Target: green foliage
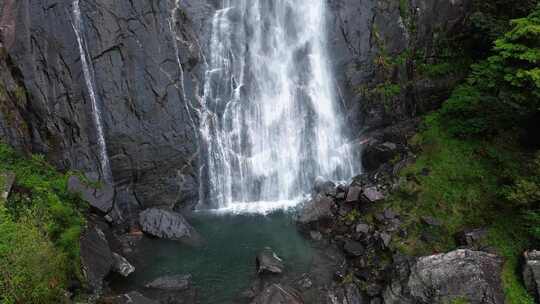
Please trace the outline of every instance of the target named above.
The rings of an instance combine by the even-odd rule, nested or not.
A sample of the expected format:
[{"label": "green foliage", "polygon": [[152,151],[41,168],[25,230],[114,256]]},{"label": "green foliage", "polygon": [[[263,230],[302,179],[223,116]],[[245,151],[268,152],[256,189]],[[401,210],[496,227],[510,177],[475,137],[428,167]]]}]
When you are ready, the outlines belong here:
[{"label": "green foliage", "polygon": [[[422,149],[421,153],[415,163],[401,171],[402,179],[400,191],[394,195],[389,203],[401,213],[408,215],[411,235],[403,241],[400,248],[411,254],[424,254],[451,250],[455,245],[452,235],[469,226],[482,225],[492,211],[492,202],[496,199],[498,187],[493,165],[485,157],[483,153],[483,144],[472,141],[464,141],[450,136],[441,125],[441,117],[437,114],[432,114],[426,118],[424,129],[414,140],[416,145]],[[418,219],[423,216],[434,216],[443,222],[445,231],[431,231],[439,238],[438,242],[431,244],[424,244],[420,242],[420,234],[425,230]]]},{"label": "green foliage", "polygon": [[[401,171],[400,189],[381,208],[392,208],[401,214],[408,232],[406,237],[398,238],[393,242],[396,249],[412,255],[423,255],[453,250],[456,246],[453,236],[455,233],[471,227],[487,227],[491,233],[485,244],[494,248],[505,258],[505,262],[502,277],[507,303],[533,303],[520,282],[520,275],[518,271],[519,256],[530,244],[526,226],[521,215],[522,211],[506,201],[501,186],[523,171],[521,160],[526,157],[512,136],[501,136],[500,141],[494,140],[464,139],[452,136],[444,127],[443,116],[437,112],[428,116],[421,132],[410,141],[411,146],[420,151],[417,161]],[[442,222],[442,227],[427,227],[419,220],[424,216],[433,216]],[[430,241],[423,241],[421,236],[427,232],[432,236]],[[540,224],[540,215],[534,215]]]},{"label": "green foliage", "polygon": [[40,156],[23,157],[4,144],[0,144],[0,171],[10,171],[16,174],[15,188],[8,200],[1,206],[0,215],[0,269],[7,275],[0,279],[0,286],[5,289],[0,294],[5,295],[1,303],[51,303],[47,299],[58,297],[67,277],[79,274],[79,235],[84,223],[83,213],[85,208],[80,200],[67,192],[67,184],[68,174],[60,174]]},{"label": "green foliage", "polygon": [[529,241],[522,222],[522,218],[519,213],[511,210],[506,210],[506,216],[499,216],[495,218],[491,226],[488,244],[496,248],[499,254],[505,258],[505,263],[503,267],[502,279],[505,296],[506,296],[505,303],[512,304],[531,304],[535,303],[531,296],[527,292],[521,283],[521,274],[519,270],[520,258],[521,254],[529,245]]},{"label": "green foliage", "polygon": [[449,99],[444,105],[441,111],[450,133],[456,136],[478,136],[495,135],[514,126],[526,116],[540,110],[540,6],[528,17],[512,21],[513,29],[495,42],[494,54],[487,59],[472,66],[472,71],[468,78],[467,83],[457,88]]},{"label": "green foliage", "polygon": [[39,227],[40,225],[36,221],[37,216],[30,214],[20,218],[15,222],[4,207],[0,205],[0,303],[8,304],[13,303],[58,303],[62,296],[62,288],[65,288],[66,276],[66,265],[70,265],[67,256],[52,243]]},{"label": "green foliage", "polygon": [[529,206],[540,202],[540,151],[533,160],[525,165],[525,174],[515,177],[514,183],[510,186],[505,187],[503,192],[508,200],[516,204],[516,205]]}]

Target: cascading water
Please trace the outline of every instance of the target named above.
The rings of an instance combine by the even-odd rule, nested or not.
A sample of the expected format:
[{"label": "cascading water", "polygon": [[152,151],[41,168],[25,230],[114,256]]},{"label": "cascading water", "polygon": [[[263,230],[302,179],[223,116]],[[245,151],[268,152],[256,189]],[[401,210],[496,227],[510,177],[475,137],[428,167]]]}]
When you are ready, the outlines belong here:
[{"label": "cascading water", "polygon": [[356,169],[352,154],[342,130],[343,118],[336,102],[334,82],[328,60],[326,40],[326,0],[224,0],[222,8],[215,13],[212,22],[212,33],[204,91],[201,127],[203,153],[201,204],[209,208],[242,212],[247,211],[264,212],[270,209],[286,207],[297,202],[297,198],[308,192],[317,176],[333,180],[343,180],[351,177]]},{"label": "cascading water", "polygon": [[92,108],[92,114],[97,133],[97,138],[99,150],[99,156],[103,178],[105,182],[112,183],[112,176],[105,138],[101,115],[101,110],[98,102],[98,98],[95,92],[94,77],[94,71],[89,59],[85,40],[83,34],[84,25],[82,19],[79,4],[79,0],[74,0],[72,4],[72,16],[73,14],[72,26],[74,30],[79,48],[80,58],[83,71],[83,75],[90,99]]}]

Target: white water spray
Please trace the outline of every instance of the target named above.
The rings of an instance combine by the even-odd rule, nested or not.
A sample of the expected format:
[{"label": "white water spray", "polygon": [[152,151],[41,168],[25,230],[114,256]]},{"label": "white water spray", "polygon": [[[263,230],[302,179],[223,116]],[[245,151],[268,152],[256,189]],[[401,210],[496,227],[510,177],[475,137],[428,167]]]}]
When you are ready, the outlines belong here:
[{"label": "white water spray", "polygon": [[112,176],[105,138],[101,115],[101,110],[98,102],[98,98],[95,92],[95,86],[93,66],[89,62],[91,63],[87,50],[86,42],[84,38],[84,26],[81,15],[79,4],[79,0],[74,0],[72,6],[72,12],[73,16],[72,25],[78,42],[81,64],[82,64],[83,74],[90,99],[92,108],[92,114],[97,133],[97,137],[99,149],[99,155],[103,177],[106,182],[111,183],[112,181]]},{"label": "white water spray", "polygon": [[314,180],[318,176],[332,180],[344,180],[352,177],[356,169],[351,150],[342,131],[343,116],[336,101],[334,82],[328,60],[326,40],[326,0],[224,0],[222,8],[216,12],[212,21],[212,33],[204,91],[203,110],[201,114],[202,160],[203,167],[201,176],[202,194],[201,204],[206,207],[240,212],[244,209],[251,213],[255,209],[265,213],[267,208],[286,207],[304,194],[309,193]]}]

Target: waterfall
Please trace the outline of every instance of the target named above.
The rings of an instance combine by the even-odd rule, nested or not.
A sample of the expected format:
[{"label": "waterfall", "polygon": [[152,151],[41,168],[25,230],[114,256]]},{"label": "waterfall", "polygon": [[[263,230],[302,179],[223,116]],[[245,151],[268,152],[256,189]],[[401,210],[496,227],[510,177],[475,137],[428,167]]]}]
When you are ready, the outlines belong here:
[{"label": "waterfall", "polygon": [[105,181],[112,184],[112,176],[105,138],[100,106],[98,102],[98,97],[95,92],[94,70],[87,49],[86,42],[83,36],[84,34],[84,26],[81,15],[79,4],[79,0],[74,0],[72,6],[73,19],[72,24],[77,40],[83,72],[83,75],[90,99],[92,108],[92,114],[97,134],[97,138],[99,149],[99,155],[102,174]]},{"label": "waterfall", "polygon": [[212,20],[212,33],[205,79],[201,125],[202,149],[202,205],[210,208],[237,211],[264,211],[270,208],[281,208],[295,204],[300,196],[309,192],[317,176],[332,180],[344,180],[352,177],[356,169],[351,150],[343,131],[344,118],[336,100],[334,82],[327,53],[326,12],[326,0],[224,0],[222,8],[216,12]]}]

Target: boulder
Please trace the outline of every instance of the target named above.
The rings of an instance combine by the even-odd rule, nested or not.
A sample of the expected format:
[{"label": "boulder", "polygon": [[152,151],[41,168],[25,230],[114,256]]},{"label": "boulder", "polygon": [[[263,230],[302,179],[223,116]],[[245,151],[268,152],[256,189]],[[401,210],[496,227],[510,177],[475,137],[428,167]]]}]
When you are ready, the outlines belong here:
[{"label": "boulder", "polygon": [[166,276],[160,277],[150,282],[145,285],[146,288],[165,290],[172,291],[180,291],[188,289],[191,283],[191,277],[190,273],[185,275],[176,275]]},{"label": "boulder", "polygon": [[540,301],[540,251],[532,250],[524,253],[524,261],[525,263],[523,269],[523,280],[526,288],[529,293],[535,298],[537,302]]},{"label": "boulder", "polygon": [[371,186],[373,187],[366,187],[363,192],[363,195],[368,202],[372,202],[372,203],[380,201],[385,199],[385,195],[380,191],[378,190],[376,186]]},{"label": "boulder", "polygon": [[384,304],[411,303],[445,304],[460,299],[471,304],[504,304],[503,290],[500,276],[502,271],[503,259],[498,256],[484,252],[461,249],[444,254],[440,254],[418,258],[409,268],[405,269],[402,264],[394,265],[393,281],[384,292]]},{"label": "boulder", "polygon": [[275,252],[273,252],[271,248],[266,248],[258,254],[256,258],[257,272],[259,274],[280,274],[283,272],[284,268],[283,262],[281,258],[279,258]]},{"label": "boulder", "polygon": [[97,227],[88,227],[82,234],[80,238],[80,254],[83,273],[89,285],[95,293],[100,293],[103,285],[103,280],[108,274],[112,268],[114,262],[112,253],[107,240],[103,231]]},{"label": "boulder", "polygon": [[197,236],[197,235],[194,229],[185,219],[181,214],[163,209],[152,208],[142,211],[139,215],[139,222],[142,230],[146,233],[159,238],[174,240],[183,240],[192,238]]},{"label": "boulder", "polygon": [[336,192],[336,186],[334,182],[327,180],[320,176],[315,179],[314,186],[314,192],[317,194],[335,194]]},{"label": "boulder", "polygon": [[374,141],[365,147],[364,148],[362,154],[362,166],[367,172],[371,172],[376,170],[382,165],[389,162],[399,154],[398,146],[396,144],[389,142],[384,142]]},{"label": "boulder", "polygon": [[363,255],[365,251],[365,249],[363,245],[359,242],[354,241],[350,240],[347,240],[344,245],[344,252],[349,256],[354,257],[358,257]]},{"label": "boulder", "polygon": [[283,286],[279,284],[272,284],[255,297],[251,304],[303,304],[304,302],[298,291],[288,287]]},{"label": "boulder", "polygon": [[125,277],[129,276],[129,275],[135,271],[135,267],[129,263],[129,261],[122,256],[116,253],[112,253],[113,261],[112,270],[117,273]]},{"label": "boulder", "polygon": [[95,208],[104,213],[108,213],[112,209],[115,193],[114,187],[109,184],[103,184],[96,187],[93,187],[82,181],[78,176],[73,175],[68,178],[68,191],[78,195],[91,206]]},{"label": "boulder", "polygon": [[298,221],[301,224],[308,224],[316,222],[323,220],[327,220],[333,218],[332,207],[334,206],[334,202],[331,198],[322,195],[318,195],[309,202],[305,204],[299,214]]},{"label": "boulder", "polygon": [[476,229],[471,229],[465,230],[456,234],[455,239],[459,246],[463,246],[465,247],[477,249],[481,248],[489,233],[489,231],[485,228],[478,228]]},{"label": "boulder", "polygon": [[134,291],[128,293],[113,297],[111,297],[103,299],[103,302],[107,304],[159,304],[159,302],[145,297],[143,295],[138,292]]},{"label": "boulder", "polygon": [[327,299],[326,304],[368,304],[369,300],[364,297],[360,292],[357,286],[353,283],[349,283],[342,286],[337,287],[327,292]]},{"label": "boulder", "polygon": [[360,201],[363,190],[361,187],[357,186],[351,186],[348,191],[346,198],[346,202],[349,203],[353,203],[358,202]]},{"label": "boulder", "polygon": [[358,225],[357,223],[355,230],[357,233],[368,234],[371,230],[371,226],[367,224],[363,223],[359,223]]},{"label": "boulder", "polygon": [[10,194],[12,188],[15,181],[16,176],[15,173],[11,172],[8,172],[4,173],[0,173],[0,202],[7,200]]}]

